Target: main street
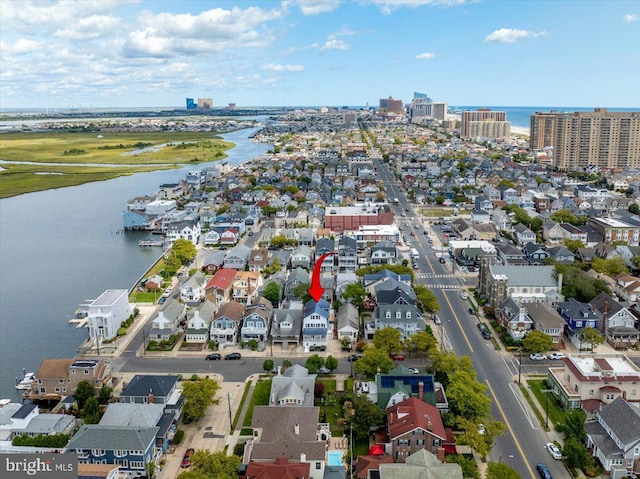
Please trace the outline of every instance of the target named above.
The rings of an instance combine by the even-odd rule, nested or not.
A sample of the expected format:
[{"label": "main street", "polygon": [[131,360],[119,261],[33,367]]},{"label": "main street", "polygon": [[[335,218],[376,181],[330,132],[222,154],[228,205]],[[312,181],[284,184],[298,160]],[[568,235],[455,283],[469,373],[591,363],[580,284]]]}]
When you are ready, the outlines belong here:
[{"label": "main street", "polygon": [[[559,478],[568,476],[568,472],[560,461],[553,460],[544,445],[550,440],[518,389],[518,371],[524,373],[543,364],[531,364],[527,356],[519,366],[518,358],[504,352],[496,351],[492,342],[484,339],[477,328],[478,318],[468,312],[470,302],[461,298],[459,290],[465,286],[475,286],[477,279],[467,280],[463,276],[445,252],[446,264],[441,264],[434,253],[441,253],[440,248],[434,249],[420,230],[415,228],[415,222],[421,222],[420,216],[415,216],[403,189],[380,160],[376,159],[374,164],[386,188],[388,199],[398,198],[399,204],[394,205],[396,214],[403,220],[402,213],[408,214],[406,224],[415,235],[410,237],[411,247],[415,247],[420,252],[419,269],[416,282],[431,288],[442,308],[438,314],[442,321],[440,332],[442,347],[453,351],[459,356],[468,355],[473,361],[479,380],[487,386],[487,391],[492,400],[493,416],[503,422],[507,428],[506,433],[496,439],[490,460],[509,464],[524,478],[538,478],[535,465],[541,462],[547,464],[553,476]],[[436,227],[424,225],[432,236],[439,235]],[[434,244],[444,241],[443,237],[438,237]]]}]

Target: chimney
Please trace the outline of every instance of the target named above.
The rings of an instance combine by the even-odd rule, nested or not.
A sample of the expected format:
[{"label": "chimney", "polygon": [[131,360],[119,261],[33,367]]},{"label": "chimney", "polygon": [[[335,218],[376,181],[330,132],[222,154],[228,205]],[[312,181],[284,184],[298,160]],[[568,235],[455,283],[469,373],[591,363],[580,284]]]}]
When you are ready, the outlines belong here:
[{"label": "chimney", "polygon": [[154,395],[152,390],[151,387],[149,392],[148,399],[148,403],[150,404],[154,404]]},{"label": "chimney", "polygon": [[564,274],[560,273],[558,275],[558,292],[561,293],[563,282],[563,275]]},{"label": "chimney", "polygon": [[298,437],[300,434],[300,427],[298,423],[297,422],[294,426],[294,432]]},{"label": "chimney", "polygon": [[440,462],[445,463],[445,450],[443,447],[439,447],[437,450],[437,457]]},{"label": "chimney", "polygon": [[424,382],[422,381],[421,380],[418,384],[418,399],[421,399],[419,400],[424,401]]},{"label": "chimney", "polygon": [[306,461],[306,455],[305,453],[301,453],[300,456],[300,461],[301,463],[305,463]]}]

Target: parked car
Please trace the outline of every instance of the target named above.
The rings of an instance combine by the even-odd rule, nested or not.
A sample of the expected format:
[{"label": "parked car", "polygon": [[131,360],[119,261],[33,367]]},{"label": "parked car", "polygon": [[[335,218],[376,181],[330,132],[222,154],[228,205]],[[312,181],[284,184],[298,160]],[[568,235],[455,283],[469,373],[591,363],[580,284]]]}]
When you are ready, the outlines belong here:
[{"label": "parked car", "polygon": [[485,329],[485,325],[483,323],[479,322],[478,324],[477,322],[477,326],[480,331],[484,331]]},{"label": "parked car", "polygon": [[347,360],[351,362],[357,361],[360,357],[360,355],[356,354],[351,354],[351,355],[347,357]]},{"label": "parked car", "polygon": [[547,449],[554,459],[559,460],[563,459],[562,458],[562,454],[559,448],[553,443],[547,443],[546,446]]},{"label": "parked car", "polygon": [[423,235],[428,236],[428,232],[425,230],[423,230]]},{"label": "parked car", "polygon": [[472,315],[475,314],[475,310],[474,312],[473,308],[469,308],[468,310],[470,315],[471,313]]},{"label": "parked car", "polygon": [[241,354],[236,352],[232,353],[228,353],[230,354],[225,355],[224,359],[227,360],[237,360],[241,359]]},{"label": "parked car", "polygon": [[319,368],[318,373],[319,374],[329,374],[332,372],[329,369],[323,366],[324,367]]},{"label": "parked car", "polygon": [[211,353],[207,355],[205,359],[208,360],[220,360],[221,358],[221,354],[219,353]]},{"label": "parked car", "polygon": [[442,324],[441,320],[438,315],[434,315],[434,322],[436,325],[440,325]]},{"label": "parked car", "polygon": [[560,360],[565,358],[566,357],[564,353],[560,352],[554,352],[549,355],[549,359],[552,360]]},{"label": "parked car", "polygon": [[464,291],[460,293],[460,295],[461,299],[466,300],[468,299],[468,294]]},{"label": "parked car", "polygon": [[482,333],[483,338],[487,340],[491,338],[491,334],[486,328],[484,330],[483,328],[481,335]]},{"label": "parked car", "polygon": [[478,432],[480,435],[484,435],[486,434],[486,430],[484,424],[480,423],[479,423],[477,427]]},{"label": "parked car", "polygon": [[536,361],[539,360],[547,360],[547,356],[541,353],[533,353],[529,355],[531,361],[532,360]]},{"label": "parked car", "polygon": [[551,474],[547,466],[546,465],[542,463],[538,463],[536,467],[542,479],[553,479]]},{"label": "parked car", "polygon": [[406,357],[402,354],[390,354],[390,358],[396,361],[403,361],[405,358]]},{"label": "parked car", "polygon": [[184,455],[181,463],[181,467],[184,468],[188,468],[191,464],[191,456],[194,454],[195,450],[194,448],[191,448],[187,449]]},{"label": "parked car", "polygon": [[419,374],[419,372],[418,368],[410,367],[406,369],[412,374]]},{"label": "parked car", "polygon": [[159,297],[158,304],[160,305],[164,304],[165,300],[166,302],[166,297],[161,297],[160,299]]},{"label": "parked car", "polygon": [[253,231],[249,231],[248,234],[248,236],[253,236],[254,232],[253,234]]}]

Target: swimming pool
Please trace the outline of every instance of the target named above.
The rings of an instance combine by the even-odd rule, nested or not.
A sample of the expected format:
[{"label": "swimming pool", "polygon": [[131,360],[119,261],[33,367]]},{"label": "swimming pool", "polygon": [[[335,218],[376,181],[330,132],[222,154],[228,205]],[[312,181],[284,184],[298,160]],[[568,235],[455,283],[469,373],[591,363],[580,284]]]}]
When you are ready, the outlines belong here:
[{"label": "swimming pool", "polygon": [[336,450],[329,450],[327,454],[328,458],[327,459],[328,466],[338,466],[343,465],[342,461],[343,453],[342,451]]}]

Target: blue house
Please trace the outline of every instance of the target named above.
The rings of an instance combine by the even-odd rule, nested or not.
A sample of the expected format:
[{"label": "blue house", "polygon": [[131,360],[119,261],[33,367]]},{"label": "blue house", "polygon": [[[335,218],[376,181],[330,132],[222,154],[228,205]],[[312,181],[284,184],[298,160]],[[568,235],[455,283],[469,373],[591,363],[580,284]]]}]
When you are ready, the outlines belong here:
[{"label": "blue house", "polygon": [[122,213],[123,221],[123,226],[125,230],[141,230],[145,228],[148,218],[145,212],[140,210],[127,210]]},{"label": "blue house", "polygon": [[330,305],[324,298],[317,302],[312,299],[306,303],[304,307],[302,332],[303,340],[303,345],[306,351],[312,350],[316,348],[326,348],[328,343],[327,338],[327,334],[329,326],[330,310]]},{"label": "blue house", "polygon": [[121,472],[132,478],[147,475],[145,465],[152,462],[158,465],[162,456],[161,449],[155,447],[158,427],[120,426],[94,425],[83,425],[77,433],[71,438],[66,448],[67,452],[75,452],[78,456],[79,463],[88,464],[116,464],[120,466]]},{"label": "blue house", "polygon": [[590,327],[599,330],[600,321],[602,320],[602,314],[595,309],[590,303],[582,303],[570,297],[567,301],[559,303],[557,308],[565,323],[565,332],[573,344],[580,349],[591,349],[592,345],[585,342],[581,336],[585,328]]}]

